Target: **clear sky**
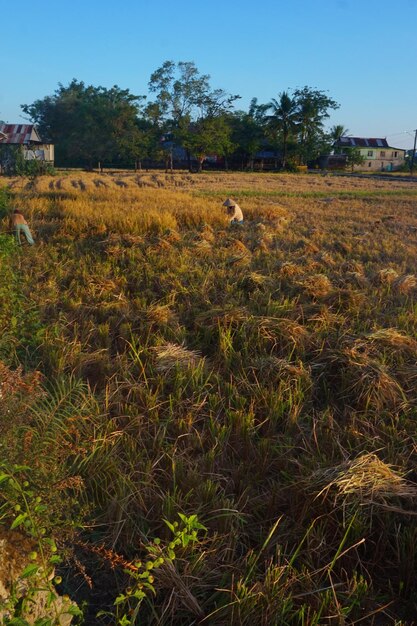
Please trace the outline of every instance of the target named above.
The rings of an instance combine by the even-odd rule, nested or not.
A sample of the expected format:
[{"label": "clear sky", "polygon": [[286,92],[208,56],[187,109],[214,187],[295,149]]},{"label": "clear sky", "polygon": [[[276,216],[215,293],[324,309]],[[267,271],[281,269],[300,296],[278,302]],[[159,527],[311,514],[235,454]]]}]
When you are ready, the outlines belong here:
[{"label": "clear sky", "polygon": [[166,60],[195,62],[200,72],[210,74],[212,87],[219,87],[242,97],[236,106],[246,110],[252,97],[257,97],[260,103],[268,102],[281,91],[306,85],[325,91],[341,105],[328,121],[328,125],[344,124],[354,136],[387,137],[390,144],[399,147],[413,147],[413,130],[417,127],[417,0],[216,0],[45,0],[41,2],[0,0],[1,47],[0,118],[10,123],[23,121],[20,104],[28,104],[54,92],[60,83],[67,85],[73,77],[96,86],[128,88],[134,94],[146,95],[150,74]]}]

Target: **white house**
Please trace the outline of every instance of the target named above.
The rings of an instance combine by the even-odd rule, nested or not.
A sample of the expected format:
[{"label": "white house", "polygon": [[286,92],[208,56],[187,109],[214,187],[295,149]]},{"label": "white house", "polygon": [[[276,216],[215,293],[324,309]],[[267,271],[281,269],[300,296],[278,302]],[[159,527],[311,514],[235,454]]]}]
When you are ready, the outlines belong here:
[{"label": "white house", "polygon": [[344,155],[344,148],[357,148],[364,159],[363,163],[354,167],[355,170],[379,171],[391,171],[399,169],[405,163],[405,150],[390,146],[385,138],[341,137],[333,146],[336,154]]}]

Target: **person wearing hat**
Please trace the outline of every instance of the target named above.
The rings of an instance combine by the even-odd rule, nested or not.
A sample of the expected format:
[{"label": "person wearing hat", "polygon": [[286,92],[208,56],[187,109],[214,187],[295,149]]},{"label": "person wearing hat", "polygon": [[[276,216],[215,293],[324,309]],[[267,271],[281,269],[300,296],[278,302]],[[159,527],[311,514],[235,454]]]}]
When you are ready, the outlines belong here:
[{"label": "person wearing hat", "polygon": [[230,225],[237,224],[243,224],[243,214],[241,209],[235,201],[230,198],[228,198],[223,204],[226,208],[228,218],[230,222]]},{"label": "person wearing hat", "polygon": [[22,213],[17,209],[15,209],[12,214],[10,218],[10,230],[15,232],[14,233],[17,241],[20,246],[21,244],[21,240],[20,235],[22,231],[27,241],[31,246],[34,242],[31,232],[27,223]]}]

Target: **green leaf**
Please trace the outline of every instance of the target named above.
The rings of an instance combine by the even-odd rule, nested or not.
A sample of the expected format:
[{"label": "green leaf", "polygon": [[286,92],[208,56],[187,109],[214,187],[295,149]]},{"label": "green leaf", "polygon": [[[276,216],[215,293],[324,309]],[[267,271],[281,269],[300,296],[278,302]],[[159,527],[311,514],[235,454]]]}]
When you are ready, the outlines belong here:
[{"label": "green leaf", "polygon": [[163,522],[164,520],[164,522],[173,533],[175,532],[175,528],[174,528],[173,524],[168,521],[164,519]]},{"label": "green leaf", "polygon": [[39,565],[32,563],[34,564],[29,564],[23,571],[20,577],[22,579],[27,578],[35,574],[36,574],[39,569]]},{"label": "green leaf", "polygon": [[83,614],[82,610],[75,604],[71,604],[65,611],[64,614],[68,614],[81,617]]},{"label": "green leaf", "polygon": [[41,513],[45,512],[48,508],[46,505],[42,505],[40,504],[35,506],[34,511],[36,513]]},{"label": "green leaf", "polygon": [[30,626],[29,622],[21,618],[17,617],[13,618],[7,622],[8,626]]},{"label": "green leaf", "polygon": [[11,526],[11,530],[15,529],[23,523],[27,517],[27,513],[22,513],[16,517]]},{"label": "green leaf", "polygon": [[53,602],[57,599],[57,595],[52,592],[49,592],[47,596],[47,607],[49,608]]},{"label": "green leaf", "polygon": [[50,557],[49,562],[51,564],[55,564],[53,565],[59,564],[62,562],[62,558],[58,555],[54,555]]},{"label": "green leaf", "polygon": [[113,606],[117,606],[122,603],[126,600],[126,595],[122,594],[116,598],[116,599],[113,604],[115,605]]}]

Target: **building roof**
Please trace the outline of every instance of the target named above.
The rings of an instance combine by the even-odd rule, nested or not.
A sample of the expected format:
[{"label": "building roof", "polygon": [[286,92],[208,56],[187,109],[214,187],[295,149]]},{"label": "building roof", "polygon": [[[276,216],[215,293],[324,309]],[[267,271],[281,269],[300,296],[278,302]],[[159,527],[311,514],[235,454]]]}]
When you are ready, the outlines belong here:
[{"label": "building roof", "polygon": [[387,138],[373,138],[351,137],[342,137],[334,144],[341,147],[359,147],[382,148],[386,148],[390,147],[386,139]]},{"label": "building roof", "polygon": [[34,125],[26,124],[6,124],[0,123],[0,143],[5,144],[19,144],[42,143]]}]

